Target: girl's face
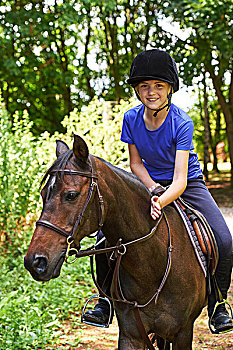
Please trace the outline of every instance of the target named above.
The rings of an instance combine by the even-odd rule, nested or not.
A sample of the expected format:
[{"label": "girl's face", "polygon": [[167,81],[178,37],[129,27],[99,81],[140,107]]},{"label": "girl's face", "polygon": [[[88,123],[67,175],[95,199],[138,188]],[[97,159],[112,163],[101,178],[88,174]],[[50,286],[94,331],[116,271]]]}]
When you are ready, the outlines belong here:
[{"label": "girl's face", "polygon": [[137,93],[138,93],[143,104],[147,107],[153,110],[158,109],[165,105],[167,102],[167,97],[171,89],[171,85],[169,83],[157,80],[149,80],[147,81],[143,81],[138,84],[136,88]]}]

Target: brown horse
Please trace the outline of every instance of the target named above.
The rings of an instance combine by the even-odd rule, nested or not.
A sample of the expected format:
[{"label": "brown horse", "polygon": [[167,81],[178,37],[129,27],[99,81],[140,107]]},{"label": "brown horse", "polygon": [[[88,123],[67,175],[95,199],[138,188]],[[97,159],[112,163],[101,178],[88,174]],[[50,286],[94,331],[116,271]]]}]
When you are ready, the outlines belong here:
[{"label": "brown horse", "polygon": [[[25,260],[25,266],[30,272],[33,278],[39,281],[46,281],[59,276],[67,249],[67,235],[71,236],[69,243],[79,248],[83,238],[98,230],[100,224],[109,244],[114,246],[120,237],[124,243],[147,235],[157,223],[150,217],[150,193],[137,177],[108,163],[101,159],[89,155],[88,148],[83,139],[75,135],[72,151],[62,140],[57,142],[57,159],[45,175],[46,183],[42,191],[43,203],[43,210],[29,247]],[[206,303],[206,283],[204,275],[198,263],[181,219],[173,207],[167,206],[164,211],[170,227],[170,233],[172,244],[172,262],[170,272],[156,303],[154,299],[145,307],[140,309],[141,319],[147,333],[154,333],[161,339],[159,349],[168,349],[171,345],[163,345],[171,343],[174,350],[192,350],[193,328],[194,322]],[[148,239],[132,245],[128,245],[126,253],[122,257],[120,268],[120,280],[123,293],[126,299],[130,301],[135,301],[139,304],[146,304],[161,284],[167,266],[169,239],[169,230],[164,216],[162,216],[155,233]],[[118,348],[122,350],[135,350],[144,349],[145,345],[135,319],[132,305],[116,302],[114,305],[119,327],[119,337]],[[100,198],[103,202],[104,211],[100,214]],[[98,190],[93,192],[93,185],[97,181]]]}]

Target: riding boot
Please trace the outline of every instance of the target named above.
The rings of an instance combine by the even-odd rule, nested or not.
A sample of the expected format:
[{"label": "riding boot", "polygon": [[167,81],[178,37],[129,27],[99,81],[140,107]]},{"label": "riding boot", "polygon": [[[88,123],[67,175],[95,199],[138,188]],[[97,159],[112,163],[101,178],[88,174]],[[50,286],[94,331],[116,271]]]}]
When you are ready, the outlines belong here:
[{"label": "riding boot", "polygon": [[[226,309],[225,303],[220,301],[220,305],[215,306],[219,298],[216,297],[216,293],[213,286],[211,294],[208,300],[208,313],[210,318],[210,322],[213,327],[217,333],[225,332],[233,330],[233,322],[232,315],[229,315]],[[227,258],[229,259],[219,260],[215,275],[218,286],[222,295],[223,300],[227,300],[227,292],[230,286],[231,280],[232,262],[232,258]]]},{"label": "riding boot", "polygon": [[[101,298],[100,298],[98,302],[95,306],[93,310],[86,311],[83,317],[83,320],[95,325],[99,325],[103,326],[107,324],[110,316],[111,316],[109,323],[111,323],[113,318],[113,305],[111,301],[109,302]],[[106,281],[106,277],[109,272],[108,260],[107,259],[106,254],[98,254],[95,256],[96,262],[96,268],[97,282],[105,294],[110,295],[111,282]],[[97,246],[99,250],[105,247],[105,243],[103,242]],[[101,236],[97,238],[97,243],[102,238]],[[111,315],[110,314],[111,311]]]}]

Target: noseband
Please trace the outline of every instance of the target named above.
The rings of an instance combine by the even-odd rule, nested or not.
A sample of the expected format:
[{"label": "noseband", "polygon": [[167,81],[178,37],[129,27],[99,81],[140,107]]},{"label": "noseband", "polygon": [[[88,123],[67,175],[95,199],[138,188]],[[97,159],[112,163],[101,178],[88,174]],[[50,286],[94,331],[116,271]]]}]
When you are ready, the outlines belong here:
[{"label": "noseband", "polygon": [[78,232],[79,227],[83,224],[85,211],[86,211],[92,202],[94,198],[96,192],[97,192],[99,203],[99,212],[98,229],[98,233],[103,225],[103,217],[104,209],[103,198],[100,193],[97,181],[98,177],[96,170],[96,166],[94,158],[92,155],[89,155],[89,158],[91,166],[91,172],[84,172],[76,170],[70,169],[66,169],[62,170],[60,169],[52,170],[51,174],[55,173],[60,173],[70,175],[76,175],[86,177],[92,179],[88,191],[88,195],[86,201],[84,205],[81,214],[77,218],[71,231],[69,232],[58,226],[46,220],[41,220],[41,219],[36,222],[36,226],[42,226],[52,230],[58,233],[67,238],[67,242],[68,246],[65,258],[66,262],[70,253],[76,253],[79,251],[75,248],[70,248],[72,244],[76,244],[74,242]]}]

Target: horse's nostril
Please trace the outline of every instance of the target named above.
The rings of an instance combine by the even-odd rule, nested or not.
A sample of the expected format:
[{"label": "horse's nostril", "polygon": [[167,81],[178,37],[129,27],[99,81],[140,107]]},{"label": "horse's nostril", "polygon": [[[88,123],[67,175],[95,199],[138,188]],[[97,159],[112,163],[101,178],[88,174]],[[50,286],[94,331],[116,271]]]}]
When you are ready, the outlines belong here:
[{"label": "horse's nostril", "polygon": [[32,266],[34,270],[38,273],[42,273],[45,272],[48,266],[48,261],[46,257],[42,256],[35,255],[34,259],[33,260]]}]

